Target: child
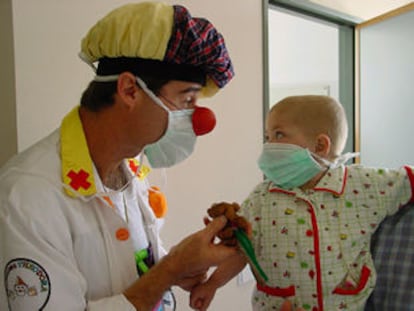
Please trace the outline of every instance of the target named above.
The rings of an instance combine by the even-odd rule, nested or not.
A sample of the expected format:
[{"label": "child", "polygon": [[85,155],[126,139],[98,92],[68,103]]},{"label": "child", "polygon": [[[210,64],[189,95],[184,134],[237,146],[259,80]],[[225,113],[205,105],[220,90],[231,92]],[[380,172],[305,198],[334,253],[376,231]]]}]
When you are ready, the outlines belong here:
[{"label": "child", "polygon": [[[276,104],[269,112],[266,124],[266,140],[258,164],[267,179],[256,187],[242,205],[241,214],[251,222],[253,231],[252,241],[259,262],[269,278],[266,284],[257,284],[252,297],[253,310],[278,310],[286,298],[305,310],[319,311],[344,310],[362,310],[375,284],[376,275],[370,252],[370,239],[379,224],[386,216],[397,212],[398,208],[412,200],[414,175],[411,168],[405,167],[398,170],[367,168],[357,165],[343,165],[350,157],[342,154],[347,136],[347,123],[343,107],[329,96],[290,96]],[[192,290],[190,305],[199,310],[206,310],[218,287],[222,286],[239,272],[245,266],[245,260],[240,257],[218,267],[207,281]]]}]

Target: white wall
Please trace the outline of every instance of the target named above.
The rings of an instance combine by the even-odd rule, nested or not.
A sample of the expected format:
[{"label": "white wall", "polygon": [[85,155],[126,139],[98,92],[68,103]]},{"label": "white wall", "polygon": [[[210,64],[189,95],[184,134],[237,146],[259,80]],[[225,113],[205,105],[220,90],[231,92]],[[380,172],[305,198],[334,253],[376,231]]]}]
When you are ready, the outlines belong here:
[{"label": "white wall", "polygon": [[18,139],[18,150],[24,149],[59,125],[61,117],[74,106],[77,105],[82,91],[93,76],[92,70],[77,58],[80,46],[80,40],[96,20],[105,14],[119,3],[127,3],[127,1],[100,1],[96,0],[80,1],[61,1],[45,0],[35,1],[13,0],[14,37],[15,43],[15,55],[17,119]]},{"label": "white wall", "polygon": [[339,80],[339,35],[338,26],[290,13],[280,9],[270,8],[268,16],[268,44],[269,48],[268,59],[270,93],[269,95],[270,107],[285,96],[306,94],[327,95],[339,99],[339,92],[338,88]]},{"label": "white wall", "polygon": [[[168,182],[166,191],[170,208],[163,234],[166,246],[170,247],[186,235],[203,227],[202,218],[206,213],[206,209],[214,202],[223,200],[240,202],[260,179],[261,175],[255,164],[262,143],[262,94],[261,7],[258,1],[222,1],[218,0],[202,1],[178,1],[187,6],[192,14],[208,17],[224,35],[236,70],[236,78],[215,98],[199,103],[208,105],[216,112],[218,119],[217,127],[212,134],[199,139],[195,153],[191,159],[176,167],[167,171]],[[26,148],[58,126],[62,117],[77,103],[82,91],[93,75],[89,67],[77,58],[81,38],[97,19],[114,7],[128,1],[74,0],[69,1],[41,0],[35,1],[13,0],[13,8],[16,69],[18,142],[19,150]],[[238,288],[234,281],[218,294],[210,310],[249,310],[249,298],[252,284]],[[189,310],[187,295],[178,290],[178,310]]]},{"label": "white wall", "polygon": [[412,143],[414,106],[414,91],[413,87],[414,71],[413,53],[414,49],[414,9],[400,15],[360,28],[360,100],[361,130],[360,134],[361,144],[361,163],[370,166],[395,167],[414,163],[414,148]]},{"label": "white wall", "polygon": [[335,10],[366,20],[373,18],[412,2],[412,0],[345,0],[347,1],[339,0],[311,0],[311,2],[317,3]]}]

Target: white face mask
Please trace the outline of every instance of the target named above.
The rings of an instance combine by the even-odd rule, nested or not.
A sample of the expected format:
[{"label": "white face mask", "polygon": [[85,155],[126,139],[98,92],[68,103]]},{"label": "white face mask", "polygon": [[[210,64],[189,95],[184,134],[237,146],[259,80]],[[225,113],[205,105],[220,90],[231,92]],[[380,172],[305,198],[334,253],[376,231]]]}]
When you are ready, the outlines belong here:
[{"label": "white face mask", "polygon": [[163,168],[170,167],[183,161],[189,157],[193,152],[196,141],[196,135],[194,132],[193,127],[192,116],[194,112],[194,109],[188,109],[172,111],[166,107],[162,101],[151,91],[147,87],[141,79],[137,77],[137,82],[144,91],[151,99],[168,112],[168,126],[166,131],[162,137],[157,141],[144,147],[144,152],[152,168]]},{"label": "white face mask", "polygon": [[144,152],[152,168],[170,167],[183,161],[192,154],[196,141],[196,136],[193,130],[192,120],[191,119],[194,109],[185,109],[187,110],[169,111],[168,120],[168,127],[165,133],[161,138],[161,139],[154,143],[144,147]]},{"label": "white face mask", "polygon": [[269,179],[276,185],[283,189],[287,189],[301,186],[310,180],[324,169],[324,167],[316,161],[309,150],[293,144],[281,143],[264,143],[261,155],[258,160],[259,167],[266,176]]},{"label": "white face mask", "polygon": [[350,159],[358,155],[357,153],[347,153],[339,156],[332,162],[325,159],[311,152],[307,149],[294,144],[282,143],[265,143],[261,154],[258,160],[259,167],[269,180],[281,188],[286,189],[302,186],[323,170],[336,168],[344,164]]}]

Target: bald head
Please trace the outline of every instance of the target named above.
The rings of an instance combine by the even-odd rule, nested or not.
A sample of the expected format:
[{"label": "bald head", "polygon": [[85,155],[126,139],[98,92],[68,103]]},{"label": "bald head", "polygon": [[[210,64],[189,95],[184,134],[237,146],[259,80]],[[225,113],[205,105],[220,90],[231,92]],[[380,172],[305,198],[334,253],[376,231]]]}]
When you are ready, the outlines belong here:
[{"label": "bald head", "polygon": [[331,141],[331,146],[330,157],[338,156],[344,149],[347,137],[348,130],[346,116],[342,105],[332,98],[328,96],[312,95],[303,95],[301,96],[291,96],[285,98],[274,105],[269,113],[269,117],[279,114],[282,114],[298,127],[300,128],[304,135],[310,139],[314,139],[321,134],[327,135]]}]

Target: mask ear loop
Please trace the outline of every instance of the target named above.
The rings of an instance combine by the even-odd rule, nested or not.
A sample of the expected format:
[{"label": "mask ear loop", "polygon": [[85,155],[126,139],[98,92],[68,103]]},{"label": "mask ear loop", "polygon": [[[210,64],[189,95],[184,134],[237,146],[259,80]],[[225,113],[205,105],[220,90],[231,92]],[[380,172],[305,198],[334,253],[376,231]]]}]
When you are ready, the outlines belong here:
[{"label": "mask ear loop", "polygon": [[332,169],[336,168],[344,164],[351,159],[356,157],[359,156],[359,152],[350,152],[343,154],[335,158],[336,159],[332,162],[323,158],[316,154],[312,153],[311,153],[313,157],[319,161],[328,168],[331,169]]},{"label": "mask ear loop", "polygon": [[334,162],[335,165],[338,166],[344,164],[351,159],[358,157],[361,154],[358,152],[349,152],[347,153],[346,153],[337,157]]},{"label": "mask ear loop", "polygon": [[[144,179],[146,185],[149,190],[149,194],[150,204],[151,206],[151,201],[157,201],[152,205],[158,205],[158,209],[153,207],[154,212],[157,217],[160,218],[164,216],[167,210],[167,205],[165,197],[163,193],[161,192],[159,187],[150,186],[147,178]],[[171,112],[156,95],[149,89],[144,81],[137,76],[136,75],[136,80],[138,84],[143,90],[153,101],[164,109],[169,113]],[[99,82],[107,82],[116,81],[119,77],[119,75],[114,75],[102,76],[96,75],[93,80]],[[90,66],[95,73],[97,72],[97,67],[89,59],[84,52],[79,52],[78,55],[80,59]],[[163,184],[161,188],[163,189],[167,187],[167,182],[166,169],[164,168],[161,170],[163,178]],[[133,177],[118,191],[122,191],[126,189],[129,185],[133,178],[137,178],[141,170],[137,170]],[[77,196],[83,200],[88,202],[88,200],[74,192],[71,188],[64,184],[63,183],[64,188],[72,192]],[[103,195],[110,195],[115,191],[109,190],[109,192],[101,193],[97,193],[98,196]],[[141,153],[139,157],[139,162],[141,167],[143,164],[143,153]]]},{"label": "mask ear loop", "polygon": [[[142,79],[137,76],[136,75],[136,79],[138,84],[147,95],[156,103],[163,108],[169,113],[170,113],[170,111],[167,106],[165,106],[163,102],[148,88],[146,84]],[[163,180],[163,184],[161,188],[162,189],[166,188],[167,184],[166,169],[161,167],[160,171],[162,172]],[[139,159],[140,163],[142,163],[144,156],[144,152],[142,152]],[[147,179],[145,179],[145,180],[147,184],[148,188],[152,188],[149,184]]]},{"label": "mask ear loop", "polygon": [[[162,102],[160,98],[155,95],[147,86],[145,82],[140,78],[137,76],[135,76],[137,83],[146,94],[158,105],[164,109],[169,113],[170,109]],[[116,81],[119,77],[119,75],[112,75],[104,76],[96,75],[93,80],[99,82],[109,82]],[[91,63],[86,60],[83,60],[87,63],[93,68],[96,73],[96,67]]]},{"label": "mask ear loop", "polygon": [[[192,117],[193,130],[196,136],[205,135],[213,130],[216,124],[216,119],[213,111],[205,107],[200,107],[196,106],[193,113],[191,119]],[[137,82],[138,84],[149,97],[155,102],[169,113],[172,111],[162,102],[160,98],[155,95],[147,86],[143,80],[136,76]]]},{"label": "mask ear loop", "polygon": [[145,82],[137,76],[136,75],[136,80],[138,84],[142,89],[152,100],[169,113],[170,111],[170,109],[162,102],[160,98],[155,95],[147,86]]},{"label": "mask ear loop", "polygon": [[[170,111],[167,106],[165,106],[161,100],[148,88],[146,84],[142,79],[137,76],[135,76],[138,84],[149,97],[160,106],[169,112]],[[112,75],[104,76],[96,75],[93,80],[99,82],[107,82],[116,81],[119,77],[119,75]],[[90,60],[85,53],[81,52],[78,53],[79,58],[91,67],[95,74],[96,74],[97,70],[97,67]]]}]

